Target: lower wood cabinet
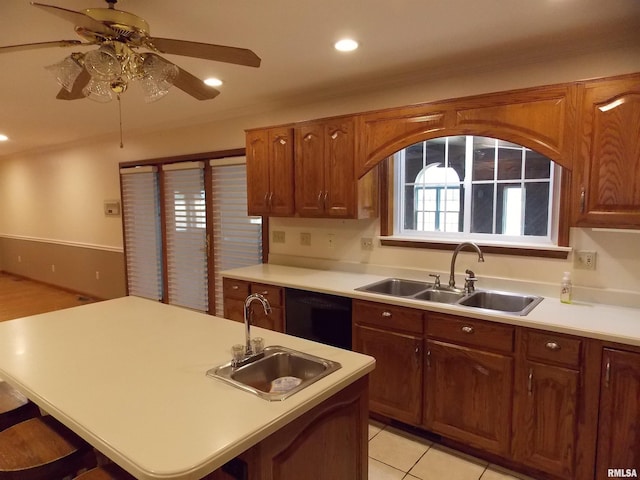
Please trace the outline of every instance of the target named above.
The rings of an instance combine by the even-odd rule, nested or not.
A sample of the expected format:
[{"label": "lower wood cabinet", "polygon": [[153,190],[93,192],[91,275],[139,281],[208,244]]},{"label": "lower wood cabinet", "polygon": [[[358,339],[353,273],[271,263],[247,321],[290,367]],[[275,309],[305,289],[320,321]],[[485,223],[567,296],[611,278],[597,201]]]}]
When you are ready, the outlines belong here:
[{"label": "lower wood cabinet", "polygon": [[376,359],[376,368],[370,375],[370,393],[369,406],[371,411],[414,425],[420,425],[422,416],[423,363],[422,312],[370,302],[353,301],[353,350],[372,356]]},{"label": "lower wood cabinet", "polygon": [[640,353],[631,352],[614,349],[606,348],[603,353],[600,403],[598,429],[597,480],[611,477],[608,470],[613,469],[624,474],[615,476],[640,477]]},{"label": "lower wood cabinet", "polygon": [[[513,327],[498,326],[459,317],[439,315],[427,318],[427,335],[425,359],[425,405],[424,426],[432,431],[482,450],[504,456],[509,455],[511,434],[512,387],[514,362],[511,351],[513,347]],[[496,338],[508,338],[505,348],[506,352],[491,351],[478,345],[491,345]],[[461,339],[465,344],[458,341],[454,344],[452,340]],[[497,326],[499,333],[494,333]]]},{"label": "lower wood cabinet", "polygon": [[514,387],[515,391],[513,453],[514,459],[523,464],[557,476],[561,478],[575,478],[576,468],[577,437],[579,421],[580,396],[584,394],[582,390],[581,353],[582,339],[523,329],[520,333],[522,337],[521,346]]},{"label": "lower wood cabinet", "polygon": [[223,278],[223,291],[224,313],[225,318],[241,322],[244,322],[244,305],[247,295],[254,293],[260,293],[268,300],[271,306],[272,310],[271,314],[266,315],[261,305],[255,301],[252,305],[252,325],[280,332],[284,332],[284,288],[270,285],[239,280]]}]

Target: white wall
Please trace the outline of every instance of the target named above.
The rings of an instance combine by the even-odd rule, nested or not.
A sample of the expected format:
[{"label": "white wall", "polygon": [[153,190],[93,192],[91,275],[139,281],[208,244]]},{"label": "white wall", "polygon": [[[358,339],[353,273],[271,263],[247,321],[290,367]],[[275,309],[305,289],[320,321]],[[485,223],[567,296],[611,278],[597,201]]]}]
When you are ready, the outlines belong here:
[{"label": "white wall", "polygon": [[[384,90],[354,92],[347,97],[319,96],[312,102],[295,99],[287,106],[192,127],[177,128],[155,133],[125,132],[125,149],[118,149],[119,138],[107,137],[58,148],[0,159],[0,205],[4,206],[0,215],[0,235],[20,236],[122,249],[121,220],[105,217],[102,212],[104,200],[119,198],[118,162],[243,147],[244,129],[255,127],[490,92],[640,71],[640,56],[636,45],[628,45],[552,60],[529,62],[520,58],[509,65],[494,65],[473,71],[430,72],[388,84]],[[448,271],[449,253],[385,247],[363,254],[358,243],[361,236],[376,236],[378,229],[378,222],[290,219],[272,219],[272,228],[286,231],[288,240],[284,245],[270,245],[273,255],[284,254],[300,258],[322,258],[366,264],[407,266],[439,271]],[[627,233],[594,232],[573,229],[571,246],[598,250],[598,269],[594,272],[574,271],[575,284],[606,289],[640,291],[639,235]],[[572,269],[571,261],[546,260],[494,255],[475,271],[480,275],[525,278],[535,282],[558,283],[563,270]],[[324,244],[312,242],[312,247],[301,247],[295,239],[301,230],[312,232],[313,239],[321,239],[329,231],[336,233],[338,245],[333,249],[327,249]]]}]

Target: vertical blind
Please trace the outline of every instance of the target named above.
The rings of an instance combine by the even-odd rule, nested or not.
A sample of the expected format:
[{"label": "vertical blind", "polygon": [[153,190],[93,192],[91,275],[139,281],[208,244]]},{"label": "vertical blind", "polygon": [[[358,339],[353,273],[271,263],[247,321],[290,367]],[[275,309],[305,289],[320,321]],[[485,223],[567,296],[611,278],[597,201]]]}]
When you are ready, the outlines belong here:
[{"label": "vertical blind", "polygon": [[163,280],[162,275],[162,245],[160,225],[160,205],[157,176],[157,171],[151,167],[146,168],[131,168],[121,169],[121,177],[123,201],[124,231],[126,249],[128,292],[132,295],[158,300],[162,299]]},{"label": "vertical blind", "polygon": [[208,286],[206,220],[206,206],[204,186],[204,173],[201,162],[195,165],[187,165],[177,164],[178,169],[164,166],[164,195],[166,222],[166,239],[168,298],[168,303],[203,311],[208,311]]},{"label": "vertical blind", "polygon": [[246,166],[243,159],[238,158],[212,162],[212,199],[211,203],[213,218],[213,232],[215,285],[216,315],[223,316],[223,298],[221,272],[228,269],[260,263],[262,256],[262,232],[261,217],[251,217],[247,215],[247,201]]}]

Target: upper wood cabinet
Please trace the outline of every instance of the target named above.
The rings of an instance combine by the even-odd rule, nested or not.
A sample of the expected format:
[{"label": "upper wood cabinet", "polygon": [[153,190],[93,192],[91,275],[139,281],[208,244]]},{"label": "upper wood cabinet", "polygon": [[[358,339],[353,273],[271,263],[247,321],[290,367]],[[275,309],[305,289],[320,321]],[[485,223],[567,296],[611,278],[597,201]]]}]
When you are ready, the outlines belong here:
[{"label": "upper wood cabinet", "polygon": [[540,87],[457,99],[366,113],[359,116],[360,150],[356,174],[359,178],[384,159],[405,147],[420,141],[443,136],[472,134],[493,137],[514,142],[530,148],[550,158],[564,167],[572,169],[575,109],[575,89],[572,83],[554,86]]},{"label": "upper wood cabinet", "polygon": [[293,128],[288,127],[273,128],[248,131],[246,135],[247,189],[248,215],[267,215],[289,216],[294,214]]},{"label": "upper wood cabinet", "polygon": [[358,200],[356,179],[354,174],[355,152],[355,123],[353,117],[349,117],[298,125],[295,129],[295,200],[297,213],[303,217],[326,217],[353,218],[358,216],[357,205]]},{"label": "upper wood cabinet", "polygon": [[588,227],[611,227],[640,229],[640,73],[614,79],[588,82],[580,86],[581,112],[573,193],[574,225]]}]

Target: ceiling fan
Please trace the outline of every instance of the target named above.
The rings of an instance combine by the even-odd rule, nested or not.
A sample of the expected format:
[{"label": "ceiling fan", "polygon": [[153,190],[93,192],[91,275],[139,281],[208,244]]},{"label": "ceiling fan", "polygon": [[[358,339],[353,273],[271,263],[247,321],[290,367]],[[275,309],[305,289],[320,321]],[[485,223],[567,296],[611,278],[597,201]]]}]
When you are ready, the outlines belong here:
[{"label": "ceiling fan", "polygon": [[[90,8],[79,12],[55,6],[31,2],[35,6],[74,24],[76,32],[83,40],[62,40],[0,47],[0,53],[54,47],[99,46],[86,53],[74,52],[62,61],[46,68],[54,74],[62,88],[57,95],[58,99],[73,100],[87,97],[99,101],[105,102],[125,91],[131,81],[138,81],[145,94],[145,100],[153,101],[164,96],[172,85],[201,101],[214,98],[221,92],[206,85],[198,78],[162,57],[157,53],[172,54],[259,68],[261,59],[249,49],[163,38],[151,37],[148,23],[140,17],[131,13],[115,9],[116,0],[106,0],[109,8]],[[140,49],[149,51],[139,54]]]}]

